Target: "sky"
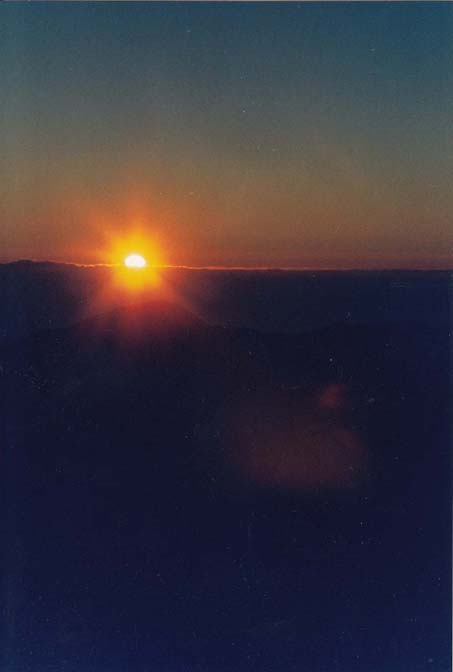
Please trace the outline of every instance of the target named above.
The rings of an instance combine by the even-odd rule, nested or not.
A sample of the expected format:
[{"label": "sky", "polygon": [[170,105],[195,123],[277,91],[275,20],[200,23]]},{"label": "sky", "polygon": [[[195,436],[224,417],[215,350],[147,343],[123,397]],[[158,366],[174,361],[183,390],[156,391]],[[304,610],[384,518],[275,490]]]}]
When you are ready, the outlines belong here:
[{"label": "sky", "polygon": [[453,123],[453,6],[449,3],[268,3],[45,3],[3,4],[0,8],[0,175],[0,259],[49,259],[89,263],[106,261],[107,242],[139,230],[158,246],[160,262],[177,265],[326,268],[451,268],[453,259]]}]

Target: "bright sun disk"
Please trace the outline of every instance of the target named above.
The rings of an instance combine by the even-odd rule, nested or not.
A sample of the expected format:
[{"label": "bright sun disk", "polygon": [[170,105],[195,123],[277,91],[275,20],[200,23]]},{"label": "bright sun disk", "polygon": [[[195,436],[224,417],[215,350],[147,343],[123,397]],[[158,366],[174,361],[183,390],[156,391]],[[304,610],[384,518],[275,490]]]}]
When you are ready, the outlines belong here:
[{"label": "bright sun disk", "polygon": [[128,268],[144,268],[147,264],[146,260],[142,255],[138,254],[130,254],[125,258],[124,263]]}]

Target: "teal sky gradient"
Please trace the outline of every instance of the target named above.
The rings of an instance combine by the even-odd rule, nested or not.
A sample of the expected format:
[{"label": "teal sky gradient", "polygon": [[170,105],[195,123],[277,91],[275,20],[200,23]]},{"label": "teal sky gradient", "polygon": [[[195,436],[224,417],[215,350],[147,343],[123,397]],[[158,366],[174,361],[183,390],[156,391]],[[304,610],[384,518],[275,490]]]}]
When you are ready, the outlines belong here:
[{"label": "teal sky gradient", "polygon": [[137,224],[161,242],[168,263],[195,265],[347,267],[451,267],[453,258],[453,130],[453,7],[448,3],[271,3],[27,4],[0,6],[0,89],[3,95],[0,122],[0,240],[2,258],[35,257],[89,262],[98,259],[106,231],[121,234]]}]

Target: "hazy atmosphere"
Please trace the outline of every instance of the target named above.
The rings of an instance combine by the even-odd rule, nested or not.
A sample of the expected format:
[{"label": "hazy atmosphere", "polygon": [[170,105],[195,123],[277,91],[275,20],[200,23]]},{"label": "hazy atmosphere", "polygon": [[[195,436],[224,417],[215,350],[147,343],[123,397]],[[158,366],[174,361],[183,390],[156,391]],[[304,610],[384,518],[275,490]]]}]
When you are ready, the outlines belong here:
[{"label": "hazy atmosphere", "polygon": [[319,268],[449,268],[453,259],[452,194],[453,139],[452,135],[453,9],[449,3],[339,3],[128,4],[26,3],[0,7],[1,173],[0,247],[2,260],[28,258],[105,263],[106,236],[122,235],[137,226],[161,246],[161,263],[202,266],[289,266]]}]

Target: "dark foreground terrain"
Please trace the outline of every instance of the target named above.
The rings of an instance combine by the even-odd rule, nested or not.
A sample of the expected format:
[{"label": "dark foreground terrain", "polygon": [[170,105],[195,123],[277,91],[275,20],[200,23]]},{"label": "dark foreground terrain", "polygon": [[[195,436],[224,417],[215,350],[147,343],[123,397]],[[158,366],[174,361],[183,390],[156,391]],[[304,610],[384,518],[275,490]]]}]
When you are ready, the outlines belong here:
[{"label": "dark foreground terrain", "polygon": [[[157,299],[71,320],[81,295],[72,298],[43,271],[27,266],[16,286],[4,280],[3,344],[0,353],[2,507],[3,601],[2,669],[8,672],[297,672],[447,672],[451,667],[450,362],[448,276],[371,276],[358,283],[347,277],[289,283],[288,277],[241,279],[224,277],[206,290],[212,303],[195,312]],[[14,307],[13,294],[32,272],[39,274],[29,290],[48,298],[24,316],[22,301]],[[399,305],[389,293],[391,285],[409,297]],[[191,305],[201,293],[199,278],[192,286]],[[315,296],[304,296],[310,283]]]}]

